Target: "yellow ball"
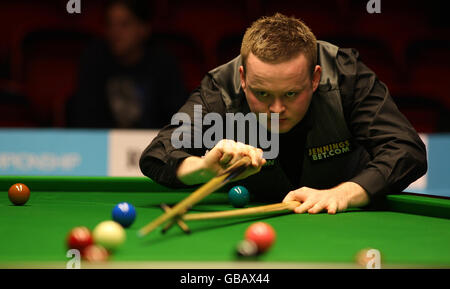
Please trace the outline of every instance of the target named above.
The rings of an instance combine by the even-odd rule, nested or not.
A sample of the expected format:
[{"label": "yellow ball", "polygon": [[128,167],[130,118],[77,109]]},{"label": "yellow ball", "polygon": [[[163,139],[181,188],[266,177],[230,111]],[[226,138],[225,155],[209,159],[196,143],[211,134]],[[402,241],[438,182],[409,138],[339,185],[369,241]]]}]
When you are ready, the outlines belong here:
[{"label": "yellow ball", "polygon": [[104,247],[109,251],[114,251],[124,243],[126,238],[126,234],[124,229],[119,223],[112,221],[103,221],[96,226],[93,232],[93,237],[95,243]]}]

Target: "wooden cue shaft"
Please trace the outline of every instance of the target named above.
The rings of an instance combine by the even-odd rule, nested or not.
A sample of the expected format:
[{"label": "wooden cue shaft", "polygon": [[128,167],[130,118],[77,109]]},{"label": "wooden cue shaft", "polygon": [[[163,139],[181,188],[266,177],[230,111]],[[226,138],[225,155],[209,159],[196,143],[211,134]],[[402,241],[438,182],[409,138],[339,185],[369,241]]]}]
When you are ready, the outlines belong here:
[{"label": "wooden cue shaft", "polygon": [[[190,232],[190,230],[186,223],[181,220],[181,218],[177,217],[175,217],[163,228],[162,233],[163,233],[167,232],[176,222],[180,228],[186,233],[189,234]],[[166,204],[161,204],[161,208],[166,212],[171,210],[171,208]]]},{"label": "wooden cue shaft", "polygon": [[230,210],[216,212],[204,213],[192,213],[184,215],[181,218],[185,221],[200,220],[220,218],[225,218],[232,217],[266,213],[286,210],[293,211],[296,207],[300,205],[300,202],[296,201],[289,201],[289,202],[273,204],[249,208]]},{"label": "wooden cue shaft", "polygon": [[247,167],[251,164],[251,159],[248,157],[244,157],[238,161],[224,172],[223,174],[215,177],[195,191],[176,205],[169,211],[164,213],[156,219],[140,229],[138,235],[142,237],[148,234],[160,225],[178,215],[184,214],[188,209],[201,200],[227,183],[245,171]]},{"label": "wooden cue shaft", "polygon": [[[175,223],[179,224],[178,225],[180,224],[176,222],[180,220],[180,219],[175,217],[173,218],[171,219],[173,220],[171,220],[165,225],[161,231],[162,234],[164,234],[171,228],[172,228]],[[182,227],[183,231],[185,230]]]}]

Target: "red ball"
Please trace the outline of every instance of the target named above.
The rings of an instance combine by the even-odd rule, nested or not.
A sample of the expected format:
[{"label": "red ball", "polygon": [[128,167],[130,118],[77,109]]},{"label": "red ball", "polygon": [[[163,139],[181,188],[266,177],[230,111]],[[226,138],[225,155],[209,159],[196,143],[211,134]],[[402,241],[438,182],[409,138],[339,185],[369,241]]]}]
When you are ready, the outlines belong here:
[{"label": "red ball", "polygon": [[67,245],[69,249],[76,249],[80,251],[82,253],[83,249],[93,244],[93,238],[91,233],[89,229],[85,227],[74,227],[69,233],[67,237]]},{"label": "red ball", "polygon": [[19,205],[17,206],[23,205],[27,202],[30,196],[30,191],[28,187],[26,185],[21,183],[18,183],[11,186],[8,191],[8,196],[10,200],[14,205]]},{"label": "red ball", "polygon": [[273,243],[274,243],[276,236],[275,230],[269,224],[262,222],[258,222],[253,224],[248,227],[245,233],[245,239],[254,242],[257,246],[259,252],[263,252],[270,248]]},{"label": "red ball", "polygon": [[84,249],[82,253],[82,258],[87,261],[90,262],[104,262],[108,260],[109,256],[109,254],[107,250],[103,247],[99,245],[90,245]]}]

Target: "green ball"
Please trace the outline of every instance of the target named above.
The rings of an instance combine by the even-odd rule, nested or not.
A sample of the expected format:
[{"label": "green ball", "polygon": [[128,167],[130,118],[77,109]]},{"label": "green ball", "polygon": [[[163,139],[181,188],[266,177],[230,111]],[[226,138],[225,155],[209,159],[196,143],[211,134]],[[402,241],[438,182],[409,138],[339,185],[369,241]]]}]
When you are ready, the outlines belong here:
[{"label": "green ball", "polygon": [[246,206],[249,203],[250,197],[249,191],[243,186],[235,186],[229,190],[228,194],[229,200],[232,205],[237,208],[241,208]]}]

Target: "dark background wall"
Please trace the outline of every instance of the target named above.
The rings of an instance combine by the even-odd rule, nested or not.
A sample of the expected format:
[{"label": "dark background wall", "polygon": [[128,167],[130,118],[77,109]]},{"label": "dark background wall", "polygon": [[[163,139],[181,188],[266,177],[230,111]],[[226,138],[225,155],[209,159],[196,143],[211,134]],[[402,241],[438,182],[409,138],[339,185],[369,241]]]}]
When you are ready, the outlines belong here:
[{"label": "dark background wall", "polygon": [[[435,132],[450,131],[449,119],[450,99],[449,89],[450,63],[450,23],[443,1],[393,1],[381,0],[381,14],[369,14],[366,10],[367,0],[323,0],[307,1],[265,0],[217,1],[195,0],[152,0],[154,14],[153,29],[154,37],[176,56],[183,71],[184,83],[188,90],[194,89],[208,70],[228,61],[238,55],[242,36],[248,26],[259,17],[280,12],[302,18],[319,39],[330,41],[342,47],[352,47],[359,50],[364,62],[376,72],[381,80],[387,84],[400,109],[410,120],[419,132]],[[18,1],[0,1],[0,127],[65,127],[64,103],[73,92],[76,82],[79,57],[85,46],[95,37],[103,37],[103,1],[81,0],[81,14],[68,14],[66,10],[67,0],[16,0]]]}]

